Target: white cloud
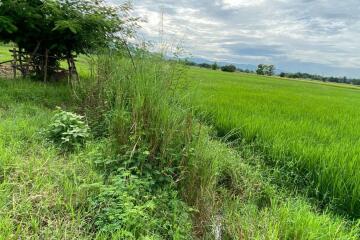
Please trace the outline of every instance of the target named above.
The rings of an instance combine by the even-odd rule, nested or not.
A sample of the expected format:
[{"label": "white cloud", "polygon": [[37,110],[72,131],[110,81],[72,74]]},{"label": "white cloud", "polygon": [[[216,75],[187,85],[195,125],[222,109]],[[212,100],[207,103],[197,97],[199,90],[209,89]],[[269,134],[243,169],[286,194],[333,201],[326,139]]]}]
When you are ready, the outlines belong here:
[{"label": "white cloud", "polygon": [[219,6],[220,4],[222,5],[226,8],[234,8],[245,7],[254,6],[258,6],[264,3],[266,1],[264,0],[222,0],[221,2],[220,0]]},{"label": "white cloud", "polygon": [[[242,63],[258,64],[264,62],[275,63],[280,69],[292,71],[313,71],[324,72],[324,69],[329,70],[329,74],[342,74],[348,71],[348,75],[356,75],[360,77],[360,31],[360,3],[356,0],[339,1],[335,0],[246,0],[163,0],[159,1],[147,0],[134,0],[135,14],[148,20],[140,31],[145,38],[157,41],[159,39],[161,8],[164,13],[164,25],[165,39],[173,44],[178,41],[194,56],[199,56],[212,60],[220,60]],[[308,68],[310,63],[317,67]],[[123,2],[119,0],[110,0],[114,2]]]}]

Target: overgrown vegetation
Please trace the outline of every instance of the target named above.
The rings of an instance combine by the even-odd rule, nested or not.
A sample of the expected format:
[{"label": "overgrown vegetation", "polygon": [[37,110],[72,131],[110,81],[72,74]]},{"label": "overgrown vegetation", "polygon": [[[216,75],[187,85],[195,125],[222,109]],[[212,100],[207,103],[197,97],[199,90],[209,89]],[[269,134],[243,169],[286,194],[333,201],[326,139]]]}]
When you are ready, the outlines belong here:
[{"label": "overgrown vegetation", "polygon": [[[188,144],[192,138],[192,120],[188,112],[180,107],[178,102],[174,96],[178,90],[179,82],[178,76],[181,71],[180,65],[159,59],[139,49],[138,56],[134,56],[135,66],[131,60],[120,55],[100,56],[97,60],[98,72],[79,90],[82,109],[92,122],[102,126],[103,136],[107,136],[110,142],[104,156],[99,155],[100,151],[95,152],[95,162],[97,166],[104,175],[104,182],[100,188],[99,195],[92,199],[92,208],[97,211],[94,221],[94,228],[103,236],[130,239],[136,239],[148,237],[156,239],[190,239],[191,233],[190,208],[178,197],[177,183],[180,179],[190,151]],[[101,108],[108,110],[95,112],[92,110]]]},{"label": "overgrown vegetation", "polygon": [[[168,60],[165,54],[150,53],[146,48],[126,47],[116,33],[132,34],[134,27],[126,25],[136,20],[128,17],[129,4],[115,9],[99,1],[21,1],[3,1],[0,6],[0,33],[5,33],[0,40],[13,41],[28,51],[49,50],[58,54],[55,62],[72,53],[93,53],[89,60],[89,71],[81,80],[68,85],[64,83],[43,84],[22,80],[0,80],[0,239],[221,239],[358,239],[360,235],[359,223],[360,193],[358,187],[360,177],[357,165],[358,147],[356,134],[358,118],[355,116],[358,90],[259,77],[254,75],[225,74],[221,72],[187,68],[188,63],[174,59]],[[274,66],[260,65],[258,74],[273,75]],[[235,72],[236,66],[222,66],[221,71]],[[218,64],[198,66],[218,70]],[[194,79],[200,80],[199,90],[193,87]],[[47,20],[45,25],[38,20]],[[331,106],[330,111],[323,106]],[[275,121],[283,125],[271,124]]]},{"label": "overgrown vegetation", "polygon": [[[47,238],[51,236],[73,239],[173,239],[212,238],[218,229],[224,239],[252,239],[256,238],[281,239],[291,238],[306,239],[358,239],[358,229],[349,222],[326,213],[320,213],[302,198],[293,198],[268,181],[257,166],[251,166],[240,156],[257,157],[251,153],[238,153],[212,137],[213,131],[195,119],[186,95],[193,90],[181,78],[187,69],[173,61],[166,61],[139,49],[132,60],[123,55],[99,55],[96,61],[96,71],[93,76],[76,87],[76,102],[71,100],[70,90],[65,86],[50,86],[26,82],[0,81],[0,88],[8,93],[2,96],[0,130],[7,133],[1,136],[1,181],[0,230],[5,239],[29,236],[36,238]],[[84,149],[74,152],[63,153],[55,148],[49,148],[39,132],[50,124],[55,105],[85,115],[95,138],[87,143]],[[8,128],[9,121],[13,121],[14,114],[26,124],[14,123],[12,128]],[[31,186],[26,185],[28,181],[34,182]],[[66,115],[73,115],[62,111]]]}]

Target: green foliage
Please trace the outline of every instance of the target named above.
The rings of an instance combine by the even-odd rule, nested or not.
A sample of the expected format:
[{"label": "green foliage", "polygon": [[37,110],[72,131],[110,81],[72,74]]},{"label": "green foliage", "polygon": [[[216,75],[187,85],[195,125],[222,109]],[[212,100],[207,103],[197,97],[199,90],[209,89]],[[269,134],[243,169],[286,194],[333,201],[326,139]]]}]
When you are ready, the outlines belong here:
[{"label": "green foliage", "polygon": [[76,149],[85,145],[86,141],[89,137],[89,128],[85,122],[83,121],[83,117],[78,115],[74,113],[64,111],[58,108],[52,120],[52,122],[49,126],[46,131],[47,138],[60,148],[66,151],[72,151]]},{"label": "green foliage", "polygon": [[39,52],[43,53],[45,49],[49,49],[53,56],[62,57],[70,52],[81,53],[88,53],[95,48],[99,46],[107,46],[114,40],[119,39],[116,34],[119,32],[130,35],[132,30],[129,25],[136,19],[130,19],[127,14],[131,6],[125,4],[119,7],[109,6],[102,1],[95,0],[85,1],[76,1],[72,0],[68,1],[36,0],[20,0],[16,1],[8,0],[3,0],[0,6],[0,31],[1,35],[0,40],[7,42],[12,41],[16,43],[30,53],[35,49],[37,44],[40,43],[40,47]]},{"label": "green foliage", "polygon": [[[183,71],[183,66],[175,62],[167,62],[162,59],[145,52],[137,52],[139,57],[135,57],[136,68],[132,65],[132,61],[119,55],[105,56],[100,56],[97,68],[100,72],[81,87],[85,88],[78,91],[82,101],[84,112],[90,112],[89,122],[100,118],[101,126],[105,126],[103,131],[108,133],[117,140],[119,154],[126,156],[136,156],[145,152],[149,152],[140,166],[150,161],[154,167],[180,168],[185,159],[188,149],[186,144],[191,141],[193,136],[192,129],[193,125],[190,110],[184,110],[180,102],[175,96],[185,90],[184,82],[179,79]],[[92,109],[106,109],[106,112],[98,111],[99,115],[93,115]]]},{"label": "green foliage", "polygon": [[15,32],[16,30],[17,32],[17,28],[14,24],[13,26],[11,19],[8,19],[10,18],[4,16],[0,16],[0,32],[5,32],[10,33],[10,34]]},{"label": "green foliage", "polygon": [[232,65],[224,65],[226,66],[222,66],[221,69],[222,71],[227,72],[235,72],[236,70],[236,66]]},{"label": "green foliage", "polygon": [[274,75],[275,71],[275,66],[273,65],[259,64],[257,68],[256,73],[259,75],[266,75],[270,76]]},{"label": "green foliage", "polygon": [[217,63],[216,62],[211,65],[212,70],[217,70],[219,67]]},{"label": "green foliage", "polygon": [[213,68],[211,67],[213,66],[207,63],[200,63],[196,65],[202,68],[206,68],[209,69]]},{"label": "green foliage", "polygon": [[101,186],[99,194],[95,198],[91,200],[91,208],[94,215],[94,224],[98,235],[110,237],[118,239],[191,239],[191,222],[189,218],[189,209],[183,202],[179,200],[176,191],[170,188],[159,189],[159,188],[151,177],[139,177],[128,170],[122,169],[118,169],[119,173],[110,179],[108,184]]},{"label": "green foliage", "polygon": [[110,6],[106,4],[103,0],[93,0],[85,1],[71,0],[65,1],[43,0],[2,0],[0,6],[0,41],[5,42],[13,42],[17,44],[19,48],[24,50],[33,57],[33,61],[37,62],[42,67],[45,61],[44,56],[47,49],[52,57],[49,60],[49,67],[57,66],[60,60],[66,59],[73,54],[88,54],[94,51],[98,48],[109,47],[117,47],[123,44],[124,39],[119,37],[120,32],[124,38],[131,35],[136,24],[136,19],[129,16],[130,5],[126,3],[118,7]]},{"label": "green foliage", "polygon": [[99,194],[90,200],[92,205],[92,215],[96,216],[93,223],[94,232],[105,238],[130,239],[191,239],[192,224],[190,216],[190,209],[179,197],[177,191],[177,185],[189,154],[189,146],[192,136],[192,119],[188,110],[182,108],[178,99],[183,84],[179,78],[183,70],[183,66],[174,61],[167,61],[142,49],[134,51],[134,66],[132,60],[118,53],[109,55],[105,54],[97,56],[94,68],[97,70],[87,82],[76,89],[82,108],[90,122],[95,127],[98,138],[106,136],[109,140],[89,157],[104,177],[104,181],[101,185]]},{"label": "green foliage", "polygon": [[290,78],[305,79],[321,81],[326,82],[342,83],[347,84],[360,85],[360,79],[342,77],[324,76],[313,74],[297,72],[298,73],[289,73],[281,72],[279,76],[282,77]]}]

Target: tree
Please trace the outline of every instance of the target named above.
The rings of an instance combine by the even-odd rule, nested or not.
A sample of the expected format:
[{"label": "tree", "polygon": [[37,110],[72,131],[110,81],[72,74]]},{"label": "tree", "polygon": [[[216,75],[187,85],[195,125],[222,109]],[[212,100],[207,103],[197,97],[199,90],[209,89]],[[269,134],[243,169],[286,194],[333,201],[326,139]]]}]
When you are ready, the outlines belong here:
[{"label": "tree", "polygon": [[204,68],[211,69],[212,67],[213,66],[207,63],[202,63],[197,65],[202,68]]},{"label": "tree", "polygon": [[273,76],[275,72],[275,66],[273,65],[267,65],[266,71],[265,74],[269,76]]},{"label": "tree", "polygon": [[218,66],[216,62],[214,62],[211,67],[212,67],[212,70],[217,70],[218,68]]},{"label": "tree", "polygon": [[263,64],[259,64],[257,68],[256,73],[259,75],[264,75],[265,65]]},{"label": "tree", "polygon": [[236,70],[236,66],[232,65],[224,65],[226,66],[222,66],[221,69],[222,71],[227,72],[235,72]]},{"label": "tree", "polygon": [[17,44],[19,48],[29,54],[33,61],[39,64],[40,68],[35,75],[40,75],[49,69],[44,68],[46,55],[51,55],[48,65],[51,70],[62,60],[70,58],[74,54],[88,54],[98,47],[102,47],[117,46],[123,42],[124,37],[131,35],[137,20],[129,17],[128,12],[131,8],[130,4],[125,4],[118,7],[109,6],[105,4],[104,0],[89,0],[85,1],[69,0],[2,0],[0,4],[0,41],[5,42],[13,42]]},{"label": "tree", "polygon": [[257,68],[256,73],[259,75],[266,75],[270,76],[274,75],[275,71],[275,66],[273,65],[259,64]]}]

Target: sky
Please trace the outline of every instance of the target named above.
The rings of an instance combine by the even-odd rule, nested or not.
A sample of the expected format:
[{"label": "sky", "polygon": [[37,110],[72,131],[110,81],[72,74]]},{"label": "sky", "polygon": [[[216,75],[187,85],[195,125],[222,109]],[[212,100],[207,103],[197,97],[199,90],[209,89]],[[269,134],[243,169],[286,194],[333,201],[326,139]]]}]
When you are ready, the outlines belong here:
[{"label": "sky", "polygon": [[[277,69],[288,72],[307,72],[316,74],[355,77],[360,77],[360,0],[212,0],[133,0],[134,10],[134,15],[139,16],[144,20],[139,31],[140,38],[158,43],[162,39],[172,45],[181,46],[189,56],[206,59],[213,61],[256,65],[262,63],[275,65]],[[123,0],[108,0],[120,4]]]}]

